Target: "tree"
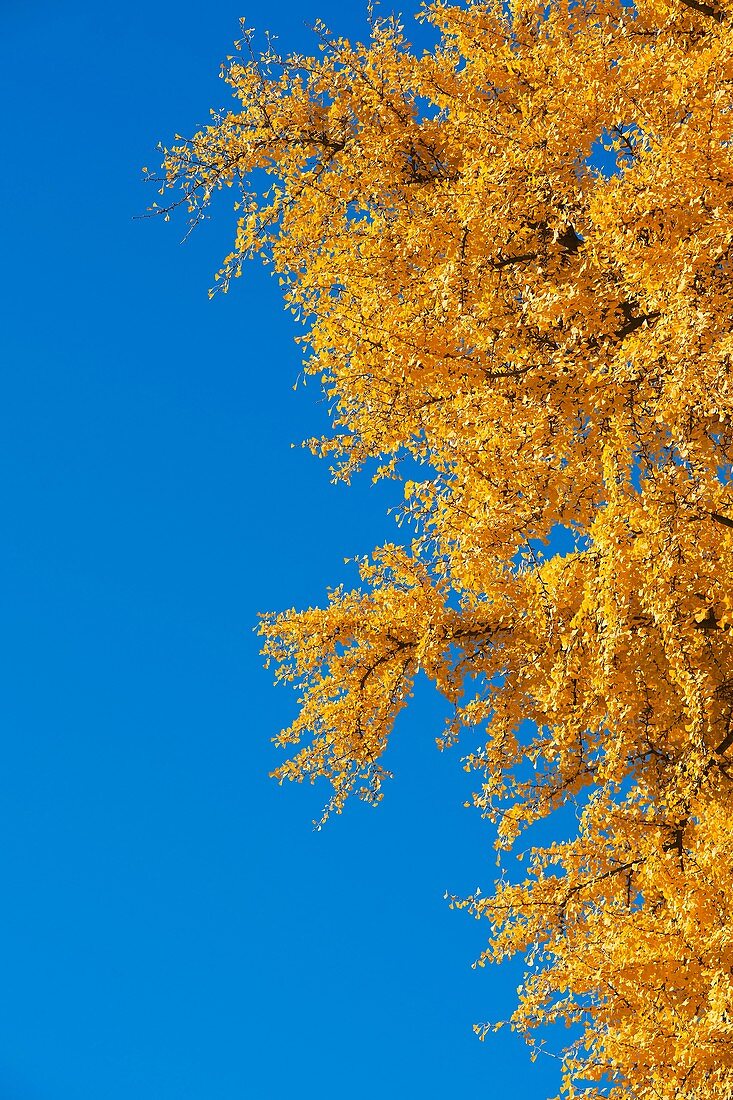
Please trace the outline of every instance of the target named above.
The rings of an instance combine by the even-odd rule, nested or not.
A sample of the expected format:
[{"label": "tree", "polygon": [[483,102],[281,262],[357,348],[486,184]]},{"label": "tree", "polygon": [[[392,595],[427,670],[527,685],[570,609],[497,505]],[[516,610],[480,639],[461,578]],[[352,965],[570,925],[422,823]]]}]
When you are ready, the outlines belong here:
[{"label": "tree", "polygon": [[733,24],[726,9],[696,0],[468,1],[459,7],[436,1],[420,15],[435,28],[435,48],[417,56],[396,19],[372,19],[370,42],[354,45],[316,25],[317,57],[256,54],[247,32],[223,72],[238,104],[165,154],[165,183],[198,220],[219,188],[238,188],[236,242],[217,279],[223,289],[258,254],[278,272],[289,307],[306,322],[307,371],[320,377],[331,405],[334,436],[311,444],[344,480],[365,465],[402,484],[408,545],[384,545],[361,565],[362,588],[332,590],[326,607],[264,617],[265,654],[301,692],[299,717],[277,739],[295,753],[275,774],[282,780],[327,779],[335,813],[351,793],[378,802],[385,777],[382,753],[419,670],[450,700],[455,714],[440,744],[480,729],[483,746],[465,759],[480,779],[474,803],[497,827],[497,847],[506,854],[532,824],[570,806],[576,812],[570,836],[563,815],[554,842],[529,848],[524,872],[507,862],[492,896],[454,900],[491,924],[483,962],[526,952],[526,976],[511,1023],[535,1045],[535,1028],[561,1020],[573,1028],[564,1056],[563,1089],[568,1096],[705,1100],[733,1096],[733,851],[729,807],[733,789],[733,502],[731,498],[733,310]]}]

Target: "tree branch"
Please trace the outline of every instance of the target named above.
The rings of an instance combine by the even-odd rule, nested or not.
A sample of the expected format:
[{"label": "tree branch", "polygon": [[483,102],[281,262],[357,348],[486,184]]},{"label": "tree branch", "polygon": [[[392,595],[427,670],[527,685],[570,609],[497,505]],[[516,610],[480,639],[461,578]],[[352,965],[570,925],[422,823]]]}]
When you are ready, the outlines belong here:
[{"label": "tree branch", "polygon": [[701,0],[680,0],[684,5],[700,13],[713,19],[717,22],[722,24],[726,19],[726,15],[722,12],[714,8]]}]

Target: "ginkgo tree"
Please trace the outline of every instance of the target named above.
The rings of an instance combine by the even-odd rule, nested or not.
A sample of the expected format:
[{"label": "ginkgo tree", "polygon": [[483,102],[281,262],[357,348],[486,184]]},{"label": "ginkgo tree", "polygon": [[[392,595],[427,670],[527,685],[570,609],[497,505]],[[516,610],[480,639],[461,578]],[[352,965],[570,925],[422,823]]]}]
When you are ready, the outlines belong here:
[{"label": "ginkgo tree", "polygon": [[495,825],[499,852],[509,852],[532,824],[573,806],[578,826],[568,839],[566,812],[555,842],[530,847],[517,875],[508,862],[491,895],[454,900],[488,923],[484,962],[523,953],[527,972],[511,1022],[534,1045],[544,1023],[570,1024],[561,1085],[566,1096],[704,1100],[733,1097],[733,492],[733,11],[702,0],[433,2],[418,15],[434,27],[434,48],[418,54],[398,19],[373,19],[368,42],[354,44],[316,25],[313,57],[257,51],[247,31],[222,72],[236,102],[201,131],[165,151],[162,208],[187,207],[195,224],[220,188],[237,189],[235,244],[217,279],[223,289],[258,255],[278,273],[288,305],[305,321],[306,371],[319,377],[331,406],[333,434],[310,444],[346,480],[364,466],[400,486],[403,544],[380,546],[361,566],[362,587],[330,591],[326,607],[267,615],[261,626],[266,656],[300,693],[298,718],[276,740],[293,753],[275,774],[282,780],[326,779],[331,789],[328,810],[339,812],[351,793],[378,802],[387,773],[381,761],[396,718],[421,671],[450,702],[452,717],[441,744],[469,733],[478,807]]}]

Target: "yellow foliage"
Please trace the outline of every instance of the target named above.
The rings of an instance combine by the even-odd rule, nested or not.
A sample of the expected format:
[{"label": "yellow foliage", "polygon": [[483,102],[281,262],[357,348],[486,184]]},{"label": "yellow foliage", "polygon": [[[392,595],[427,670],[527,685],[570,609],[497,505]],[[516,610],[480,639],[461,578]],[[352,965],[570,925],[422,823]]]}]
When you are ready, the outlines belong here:
[{"label": "yellow foliage", "polygon": [[[301,691],[299,717],[277,740],[298,748],[277,777],[330,781],[335,812],[353,790],[376,801],[386,774],[380,762],[394,722],[420,669],[456,707],[446,741],[479,727],[484,745],[466,761],[482,777],[474,801],[496,825],[499,849],[510,849],[528,826],[570,803],[577,809],[577,835],[531,851],[521,882],[504,873],[492,895],[455,901],[491,924],[484,962],[526,951],[527,973],[511,1023],[531,1040],[537,1026],[559,1020],[577,1028],[564,1056],[564,1094],[644,1100],[726,1100],[733,1095],[733,850],[729,805],[733,791],[733,500],[731,496],[733,311],[733,16],[709,0],[591,0],[586,3],[471,0],[463,5],[435,2],[422,14],[436,29],[436,48],[416,57],[396,20],[375,20],[368,44],[353,44],[318,27],[317,57],[254,55],[248,33],[223,72],[237,106],[165,154],[166,179],[197,220],[219,187],[238,186],[236,241],[220,275],[224,289],[248,257],[261,256],[278,272],[293,314],[307,322],[308,371],[320,377],[333,412],[334,436],[311,445],[332,458],[342,479],[373,459],[378,475],[400,479],[400,458],[412,459],[402,507],[418,532],[411,547],[384,546],[362,565],[362,588],[331,591],[327,608],[264,617],[264,652]],[[562,529],[574,536],[574,551],[545,558],[535,548]],[[616,157],[612,171],[595,167],[601,146]]]}]

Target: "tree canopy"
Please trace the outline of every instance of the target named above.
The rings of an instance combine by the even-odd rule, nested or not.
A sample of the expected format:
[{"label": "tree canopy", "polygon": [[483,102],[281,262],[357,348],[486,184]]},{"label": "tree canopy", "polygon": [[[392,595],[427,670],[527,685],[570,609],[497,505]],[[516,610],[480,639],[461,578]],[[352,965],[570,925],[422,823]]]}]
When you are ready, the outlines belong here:
[{"label": "tree canopy", "polygon": [[499,851],[510,852],[532,824],[568,806],[555,842],[530,847],[519,875],[508,862],[491,895],[454,900],[488,923],[484,962],[524,953],[527,971],[511,1022],[534,1045],[541,1024],[570,1024],[561,1084],[566,1096],[706,1100],[733,1095],[733,847],[729,813],[733,788],[733,537],[732,458],[733,24],[727,10],[700,0],[470,1],[432,4],[419,15],[434,27],[435,47],[418,55],[398,19],[372,19],[369,42],[353,44],[317,24],[315,56],[281,56],[271,46],[258,54],[247,31],[222,72],[237,102],[204,129],[166,151],[164,183],[196,222],[219,188],[237,188],[235,244],[217,279],[224,289],[253,255],[274,267],[291,310],[304,322],[305,370],[321,379],[332,413],[333,435],[310,443],[347,480],[362,466],[402,484],[403,544],[383,545],[362,563],[360,589],[334,588],[325,607],[267,615],[262,624],[265,654],[300,692],[299,716],[277,739],[294,754],[275,773],[282,780],[327,779],[336,813],[351,793],[378,802],[387,773],[381,761],[395,720],[421,671],[450,702],[453,716],[439,743],[467,737],[481,746],[465,758],[476,774],[475,805],[495,824]]}]

